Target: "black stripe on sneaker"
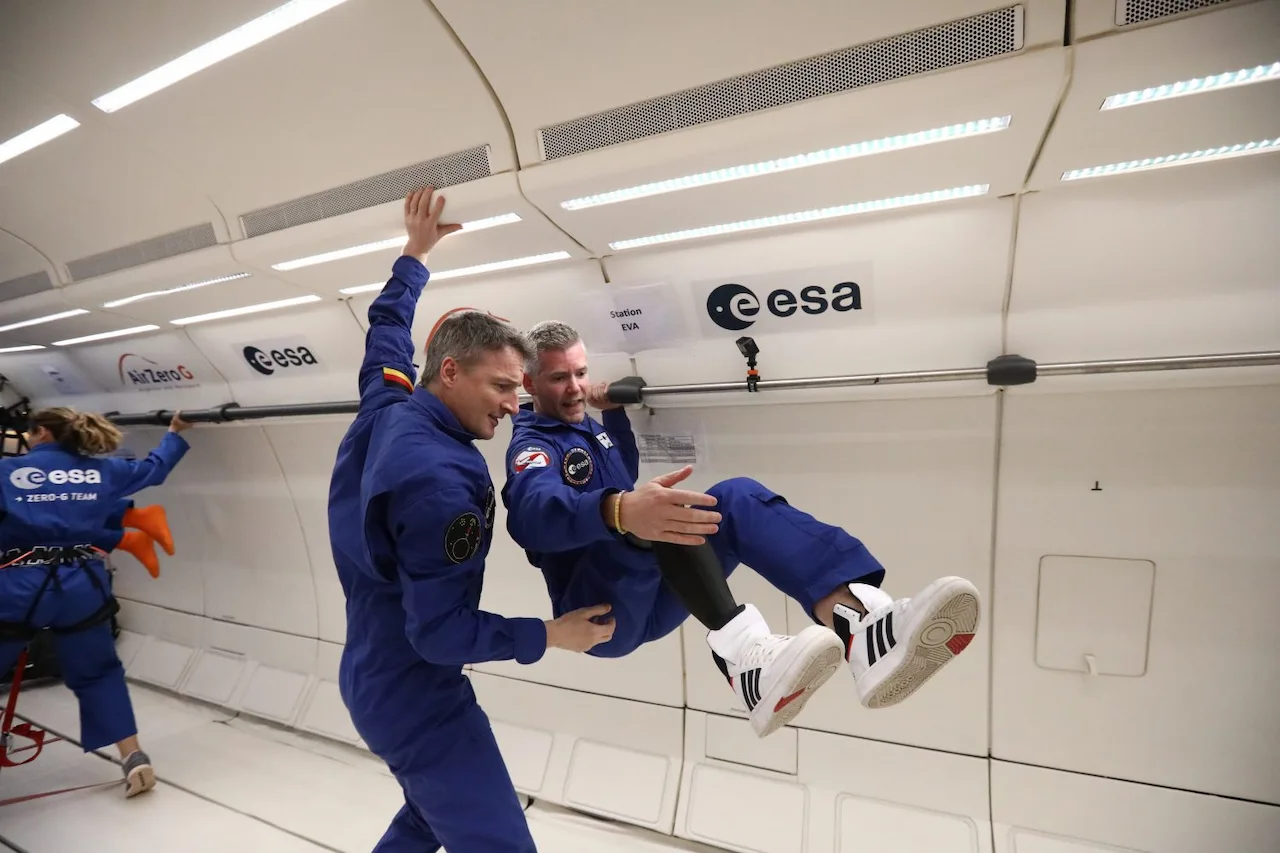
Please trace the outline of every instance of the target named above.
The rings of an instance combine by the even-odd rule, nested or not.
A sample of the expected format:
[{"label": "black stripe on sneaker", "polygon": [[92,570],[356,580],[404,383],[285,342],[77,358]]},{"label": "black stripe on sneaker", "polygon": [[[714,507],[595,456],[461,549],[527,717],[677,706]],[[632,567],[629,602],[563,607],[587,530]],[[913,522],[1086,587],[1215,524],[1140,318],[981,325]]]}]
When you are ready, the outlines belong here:
[{"label": "black stripe on sneaker", "polygon": [[864,631],[866,638],[868,665],[874,665],[877,659],[874,637],[874,626],[869,626]]},{"label": "black stripe on sneaker", "polygon": [[886,616],[884,620],[885,626],[885,631],[888,647],[891,651],[896,644],[893,633],[892,625],[893,611],[890,611]]},{"label": "black stripe on sneaker", "polygon": [[758,668],[746,671],[740,675],[744,702],[749,713],[760,702],[759,684],[759,678],[762,670]]},{"label": "black stripe on sneaker", "polygon": [[875,638],[880,656],[883,657],[888,651],[885,645],[884,634],[884,619],[876,622],[874,627],[875,631]]}]

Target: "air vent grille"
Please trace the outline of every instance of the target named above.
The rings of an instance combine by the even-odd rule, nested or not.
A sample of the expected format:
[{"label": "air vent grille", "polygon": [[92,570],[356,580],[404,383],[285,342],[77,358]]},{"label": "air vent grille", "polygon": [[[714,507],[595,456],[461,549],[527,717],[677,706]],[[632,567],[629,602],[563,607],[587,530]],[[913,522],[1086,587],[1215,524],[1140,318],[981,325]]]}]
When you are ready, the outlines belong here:
[{"label": "air vent grille", "polygon": [[548,161],[737,116],[1015,52],[1023,46],[1022,6],[1015,5],[971,17],[769,68],[572,120],[538,131],[544,159]]},{"label": "air vent grille", "polygon": [[216,235],[212,223],[205,223],[69,262],[67,266],[73,280],[78,281],[96,277],[217,245]]},{"label": "air vent grille", "polygon": [[1233,0],[1116,0],[1116,24],[1122,26],[1146,22],[1187,12],[1233,2]]},{"label": "air vent grille", "polygon": [[240,221],[245,237],[249,238],[403,199],[412,191],[429,184],[437,188],[449,187],[491,176],[489,145],[482,145],[463,151],[454,153],[242,215]]},{"label": "air vent grille", "polygon": [[48,273],[42,271],[0,282],[0,301],[6,301],[30,295],[52,289],[53,285]]}]

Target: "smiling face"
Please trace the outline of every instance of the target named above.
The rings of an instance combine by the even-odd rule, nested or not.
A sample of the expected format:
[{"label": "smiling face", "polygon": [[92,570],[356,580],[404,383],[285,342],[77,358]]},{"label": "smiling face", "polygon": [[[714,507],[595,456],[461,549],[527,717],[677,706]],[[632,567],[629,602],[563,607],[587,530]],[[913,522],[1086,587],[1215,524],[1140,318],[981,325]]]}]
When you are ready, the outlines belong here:
[{"label": "smiling face", "polygon": [[566,348],[544,350],[538,355],[536,372],[532,375],[524,374],[524,389],[533,397],[535,411],[566,423],[581,423],[586,414],[586,395],[589,384],[586,353],[583,342],[579,341]]},{"label": "smiling face", "polygon": [[518,412],[518,394],[523,374],[522,354],[510,347],[482,352],[466,367],[451,358],[444,359],[437,395],[453,413],[463,428],[481,439],[493,439],[500,419]]}]

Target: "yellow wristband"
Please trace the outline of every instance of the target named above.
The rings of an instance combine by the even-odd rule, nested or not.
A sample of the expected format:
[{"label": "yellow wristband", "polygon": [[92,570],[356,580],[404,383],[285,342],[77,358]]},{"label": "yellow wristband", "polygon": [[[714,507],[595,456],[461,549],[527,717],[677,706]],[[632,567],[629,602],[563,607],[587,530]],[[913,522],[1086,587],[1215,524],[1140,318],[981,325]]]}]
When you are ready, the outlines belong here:
[{"label": "yellow wristband", "polygon": [[616,497],[614,511],[613,515],[614,519],[614,524],[616,531],[620,534],[625,534],[626,532],[622,527],[620,521],[620,511],[622,495],[626,492],[619,492]]}]

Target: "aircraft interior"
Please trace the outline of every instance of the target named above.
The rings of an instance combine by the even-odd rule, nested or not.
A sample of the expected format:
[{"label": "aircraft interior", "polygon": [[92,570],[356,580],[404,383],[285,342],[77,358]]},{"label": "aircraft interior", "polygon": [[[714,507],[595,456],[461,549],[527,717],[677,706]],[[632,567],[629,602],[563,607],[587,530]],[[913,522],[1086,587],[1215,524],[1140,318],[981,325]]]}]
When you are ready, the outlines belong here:
[{"label": "aircraft interior", "polygon": [[[348,626],[326,516],[337,448],[356,412],[370,310],[405,245],[405,196],[431,185],[461,228],[433,248],[411,328],[418,370],[432,325],[457,307],[491,312],[519,329],[558,319],[580,332],[592,376],[626,410],[640,451],[639,483],[691,464],[690,489],[748,477],[863,542],[886,568],[885,591],[908,598],[938,576],[963,576],[978,589],[982,616],[969,646],[902,704],[864,708],[844,664],[784,728],[758,738],[708,650],[707,629],[694,620],[618,659],[550,649],[540,661],[468,663],[464,671],[490,722],[539,851],[553,853],[1276,853],[1280,836],[1280,474],[1280,3],[1275,0],[795,0],[538,0],[39,0],[0,0],[0,402],[8,456],[26,412],[56,405],[105,414],[126,436],[119,454],[143,459],[181,411],[191,449],[163,483],[135,495],[138,506],[163,506],[174,540],[155,577],[132,552],[110,553],[119,654],[157,786],[126,799],[115,749],[83,750],[76,696],[34,651],[0,689],[8,704],[0,770],[0,852],[371,851],[405,801],[399,783],[356,731],[337,682]],[[545,579],[510,535],[498,500],[480,605],[489,613],[552,619]],[[728,585],[784,635],[815,624],[806,610],[744,563]],[[478,448],[499,491],[508,476],[509,417]]]}]

